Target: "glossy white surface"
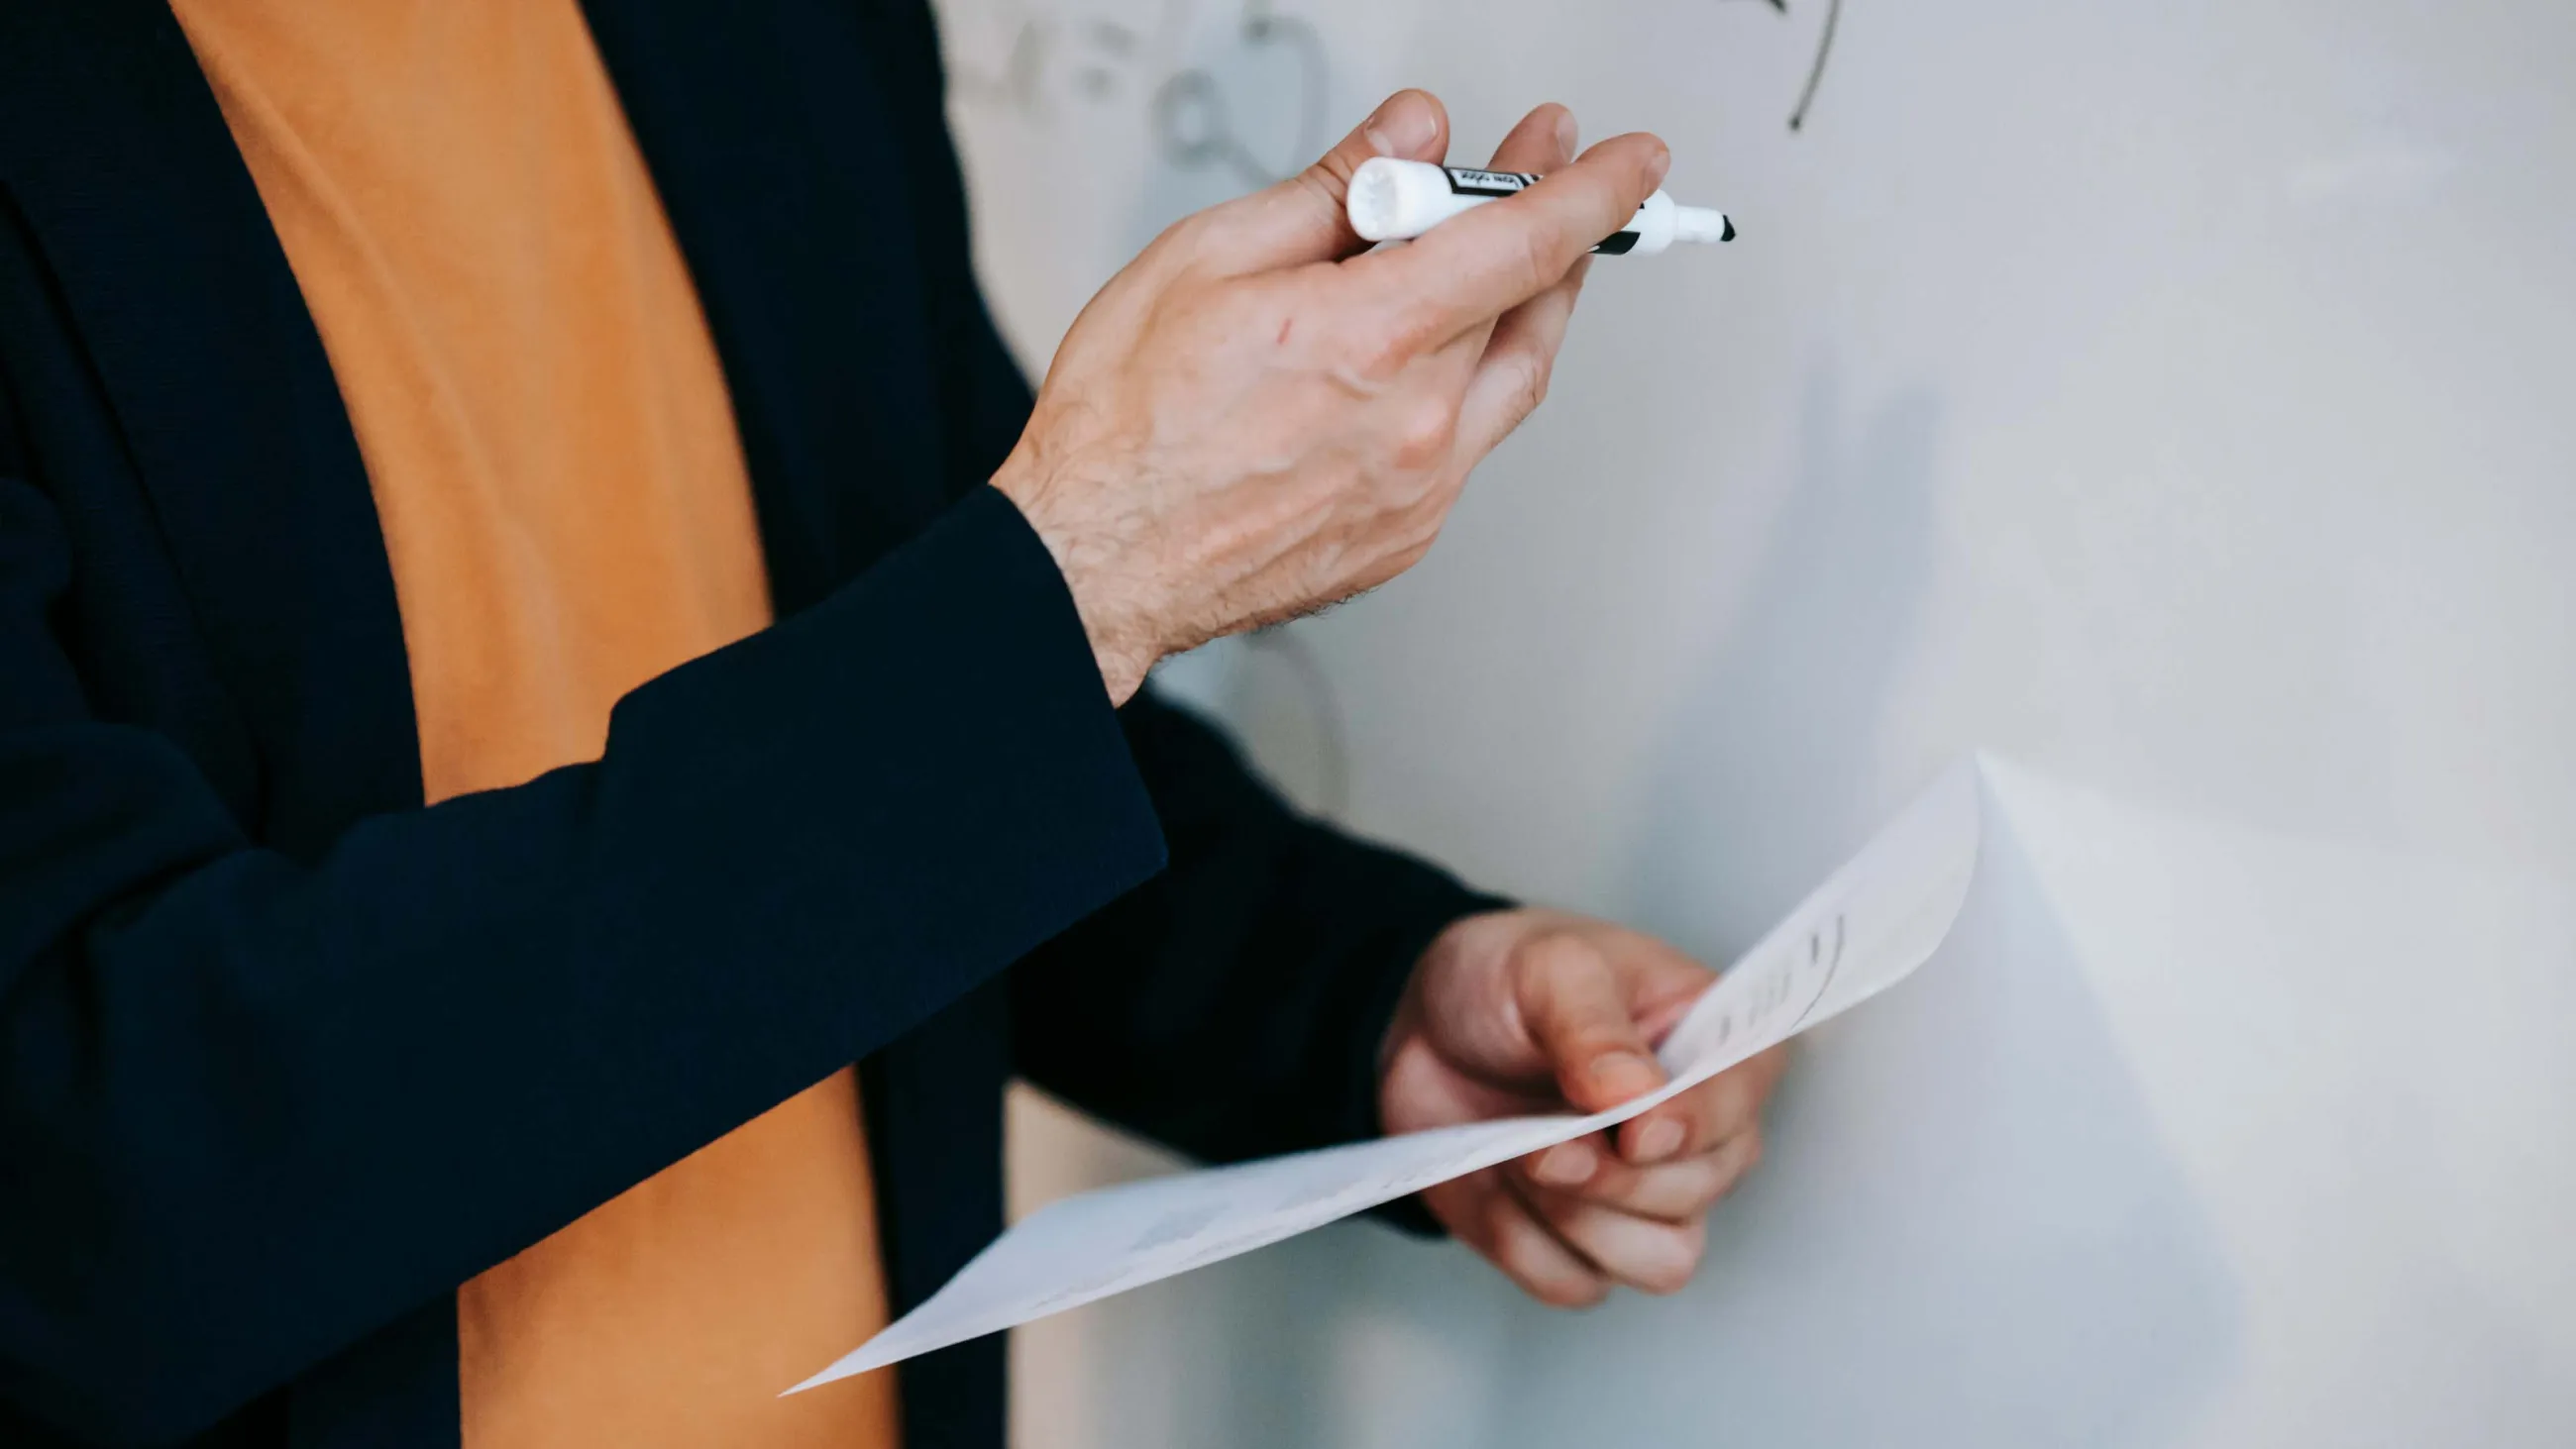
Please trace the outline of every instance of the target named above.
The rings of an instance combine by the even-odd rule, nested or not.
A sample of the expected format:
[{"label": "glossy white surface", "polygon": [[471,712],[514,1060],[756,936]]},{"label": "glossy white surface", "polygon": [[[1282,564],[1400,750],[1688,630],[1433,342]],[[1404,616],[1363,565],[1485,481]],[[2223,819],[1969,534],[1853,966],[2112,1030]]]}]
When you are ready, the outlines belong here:
[{"label": "glossy white surface", "polygon": [[[1097,282],[1167,221],[1295,153],[1298,98],[1319,83],[1337,132],[1399,83],[1446,96],[1470,162],[1531,102],[1567,100],[1593,133],[1652,126],[1674,141],[1673,191],[1735,213],[1738,242],[1597,269],[1547,411],[1480,474],[1438,549],[1413,576],[1295,631],[1329,683],[1338,732],[1279,649],[1227,649],[1173,673],[1240,721],[1289,785],[1503,890],[1623,917],[1723,959],[1956,753],[1983,745],[2021,766],[2008,802],[2022,867],[1982,884],[1962,931],[1984,942],[1823,1036],[1783,1097],[1769,1168],[1728,1210],[1694,1289],[1567,1319],[1524,1306],[1463,1253],[1345,1226],[1038,1327],[1022,1338],[1019,1439],[1030,1448],[1174,1445],[2567,1445],[2576,1433],[2576,747],[2576,9],[2495,3],[2049,4],[2036,0],[1850,5],[1803,132],[1785,127],[1816,46],[1822,0],[1643,0],[1627,5],[1298,2],[1330,66],[1309,74],[1295,26],[1248,37],[1231,6],[943,2],[964,79],[955,110],[979,212],[981,265],[1008,333],[1036,367]],[[1138,1169],[1140,1158],[1023,1101],[1014,1182],[1022,1201]]]}]

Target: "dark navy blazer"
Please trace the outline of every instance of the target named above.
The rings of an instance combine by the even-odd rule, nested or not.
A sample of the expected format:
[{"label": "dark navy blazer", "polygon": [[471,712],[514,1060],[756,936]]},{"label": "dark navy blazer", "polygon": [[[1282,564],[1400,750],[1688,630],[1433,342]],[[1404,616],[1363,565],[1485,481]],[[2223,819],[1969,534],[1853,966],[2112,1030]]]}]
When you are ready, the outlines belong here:
[{"label": "dark navy blazer", "polygon": [[[260,201],[180,30],[156,0],[0,0],[0,1443],[455,1444],[454,1287],[813,1081],[859,1060],[896,1305],[922,1300],[998,1231],[1001,1087],[1011,1071],[1208,1159],[1281,1151],[1371,1132],[1374,1049],[1413,958],[1444,923],[1486,903],[1432,869],[1293,816],[1208,729],[1148,699],[1113,714],[1050,555],[985,479],[1022,427],[1029,399],[976,294],[930,19],[921,0],[589,0],[588,16],[696,282],[733,395],[780,623],[642,687],[618,705],[603,760],[424,809],[402,630],[369,488],[328,363]],[[901,1383],[910,1442],[998,1449],[1002,1353],[990,1339],[907,1364]]]}]

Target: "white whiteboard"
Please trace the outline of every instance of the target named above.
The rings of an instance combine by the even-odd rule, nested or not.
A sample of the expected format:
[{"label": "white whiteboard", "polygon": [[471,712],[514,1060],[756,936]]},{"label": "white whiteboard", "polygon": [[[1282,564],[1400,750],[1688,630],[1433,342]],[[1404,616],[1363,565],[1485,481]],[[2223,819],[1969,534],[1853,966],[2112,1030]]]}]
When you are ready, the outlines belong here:
[{"label": "white whiteboard", "polygon": [[[1024,1445],[2569,1445],[2576,1435],[2576,511],[2576,9],[2566,5],[1848,0],[1804,128],[1787,127],[1818,51],[1828,0],[1496,3],[944,0],[987,291],[1033,370],[1093,287],[1174,215],[1230,194],[1405,83],[1441,93],[1471,159],[1536,100],[1571,103],[1592,135],[1649,126],[1674,143],[1673,193],[1739,217],[1732,248],[1598,265],[1547,410],[1478,475],[1441,544],[1414,575],[1294,632],[1328,684],[1333,729],[1287,655],[1227,649],[1176,673],[1241,721],[1288,783],[1500,889],[1626,918],[1721,959],[1956,752],[1984,745],[2027,767],[2016,798],[2024,862],[1985,904],[1983,936],[1811,1051],[1781,1104],[1771,1164],[1724,1215],[1698,1286],[1568,1319],[1523,1307],[1462,1254],[1351,1227],[1074,1316],[1019,1345]],[[1014,1189],[1025,1200],[1137,1165],[1026,1101]]]}]

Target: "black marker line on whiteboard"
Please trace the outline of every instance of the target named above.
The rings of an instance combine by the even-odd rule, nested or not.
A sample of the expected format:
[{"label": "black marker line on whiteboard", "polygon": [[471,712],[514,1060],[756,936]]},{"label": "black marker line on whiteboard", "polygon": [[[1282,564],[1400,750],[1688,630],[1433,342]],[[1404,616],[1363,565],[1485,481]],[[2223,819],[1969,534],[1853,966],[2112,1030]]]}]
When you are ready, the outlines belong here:
[{"label": "black marker line on whiteboard", "polygon": [[[1375,157],[1363,163],[1351,177],[1346,208],[1355,234],[1369,242],[1415,238],[1452,216],[1527,188],[1539,179],[1536,175],[1450,167],[1391,157]],[[1629,225],[1595,246],[1595,252],[1610,255],[1653,255],[1679,241],[1711,243],[1733,241],[1737,229],[1723,212],[1675,203],[1659,189],[1644,202]]]},{"label": "black marker line on whiteboard", "polygon": [[[1830,0],[1819,45],[1809,74],[1787,125],[1792,132],[1800,131],[1822,79],[1837,31],[1842,0]],[[1785,2],[1781,6],[1785,14]]]}]

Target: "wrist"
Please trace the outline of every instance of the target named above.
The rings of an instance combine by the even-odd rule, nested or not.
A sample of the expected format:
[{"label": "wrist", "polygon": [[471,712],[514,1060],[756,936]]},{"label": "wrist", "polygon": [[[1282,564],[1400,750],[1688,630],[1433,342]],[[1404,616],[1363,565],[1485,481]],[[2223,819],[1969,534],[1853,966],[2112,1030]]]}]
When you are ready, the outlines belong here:
[{"label": "wrist", "polygon": [[1123,704],[1136,693],[1162,653],[1153,625],[1156,614],[1139,596],[1144,592],[1115,561],[1116,552],[1067,519],[1056,505],[1061,494],[1023,449],[1014,452],[990,483],[1016,506],[1052,557],[1073,599],[1113,706]]}]

